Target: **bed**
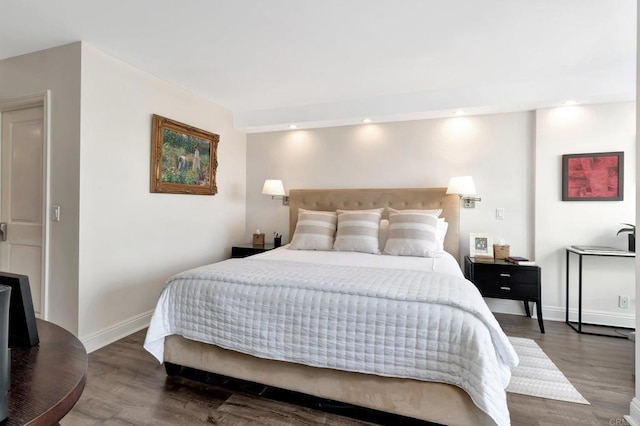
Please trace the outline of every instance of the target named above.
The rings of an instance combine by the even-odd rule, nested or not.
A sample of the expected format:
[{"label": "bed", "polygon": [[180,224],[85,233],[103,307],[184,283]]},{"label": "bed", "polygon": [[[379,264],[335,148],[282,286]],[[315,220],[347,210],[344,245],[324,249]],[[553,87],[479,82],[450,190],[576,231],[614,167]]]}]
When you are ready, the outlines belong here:
[{"label": "bed", "polygon": [[[440,209],[449,226],[444,242],[447,255],[437,259],[423,259],[417,267],[408,257],[375,255],[362,253],[310,252],[282,248],[246,259],[233,259],[180,274],[172,279],[160,298],[145,341],[145,348],[162,362],[188,367],[441,424],[480,425],[509,423],[505,390],[510,377],[510,368],[517,364],[517,356],[473,285],[462,278],[459,266],[459,200],[457,196],[447,196],[445,188],[416,189],[290,190],[290,236],[296,228],[299,209],[318,211],[385,209]],[[316,306],[335,306],[343,306],[348,316],[334,323]],[[325,348],[327,337],[322,334],[332,328],[345,335]],[[272,274],[279,276],[274,288],[262,289],[263,281],[273,280]],[[416,327],[397,313],[407,313],[425,327]],[[208,329],[210,321],[227,324],[225,329],[212,331]],[[283,306],[277,306],[265,301],[272,292]],[[410,350],[395,350],[398,341],[409,342]],[[288,317],[311,322],[292,325],[283,321]],[[405,281],[420,281],[419,291],[406,285]],[[435,356],[436,361],[424,361],[422,350]],[[293,337],[279,334],[293,327]],[[384,306],[384,312],[376,311],[378,305]],[[445,292],[450,302],[442,302]]]}]

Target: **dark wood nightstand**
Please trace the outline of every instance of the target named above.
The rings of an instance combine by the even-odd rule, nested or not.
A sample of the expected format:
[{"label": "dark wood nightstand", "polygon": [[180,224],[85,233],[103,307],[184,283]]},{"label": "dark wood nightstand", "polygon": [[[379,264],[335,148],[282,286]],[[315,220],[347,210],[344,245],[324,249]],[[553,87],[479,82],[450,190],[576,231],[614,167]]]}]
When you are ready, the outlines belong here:
[{"label": "dark wood nightstand", "polygon": [[231,256],[233,258],[242,258],[261,253],[271,250],[275,248],[273,243],[267,243],[263,246],[255,246],[250,243],[248,244],[244,244],[233,246]]},{"label": "dark wood nightstand", "polygon": [[544,328],[541,303],[541,268],[537,266],[523,266],[510,263],[501,260],[487,261],[476,261],[473,257],[465,256],[465,277],[475,284],[484,297],[498,298],[523,301],[526,314],[531,317],[529,302],[535,302],[540,332],[545,333]]}]

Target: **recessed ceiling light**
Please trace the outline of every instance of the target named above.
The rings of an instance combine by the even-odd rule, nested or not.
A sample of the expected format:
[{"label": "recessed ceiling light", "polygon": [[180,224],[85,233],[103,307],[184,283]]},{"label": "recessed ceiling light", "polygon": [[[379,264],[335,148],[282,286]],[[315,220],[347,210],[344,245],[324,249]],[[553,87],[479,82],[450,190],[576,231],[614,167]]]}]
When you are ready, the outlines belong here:
[{"label": "recessed ceiling light", "polygon": [[463,115],[466,113],[462,110],[456,110],[454,114],[454,115],[459,116]]},{"label": "recessed ceiling light", "polygon": [[294,130],[292,129],[297,129],[297,125],[293,124],[292,124],[288,126],[288,128]]},{"label": "recessed ceiling light", "polygon": [[572,106],[577,104],[578,103],[574,100],[567,100],[562,103],[563,106]]},{"label": "recessed ceiling light", "polygon": [[366,118],[361,121],[364,123],[371,123],[372,121],[371,119],[367,118]]}]

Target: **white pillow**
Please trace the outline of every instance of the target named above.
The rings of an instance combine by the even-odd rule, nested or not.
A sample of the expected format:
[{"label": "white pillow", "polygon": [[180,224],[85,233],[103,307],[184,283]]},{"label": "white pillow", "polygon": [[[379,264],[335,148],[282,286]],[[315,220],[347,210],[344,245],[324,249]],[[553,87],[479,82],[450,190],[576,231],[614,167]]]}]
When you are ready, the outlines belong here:
[{"label": "white pillow", "polygon": [[334,238],[336,230],[337,220],[336,212],[317,211],[298,209],[298,219],[292,240],[288,247],[289,249],[298,250],[320,250],[327,251],[333,249]]},{"label": "white pillow", "polygon": [[383,252],[388,238],[389,222],[390,221],[386,219],[382,219],[380,222],[379,235],[378,233],[379,247],[380,252]]},{"label": "white pillow", "polygon": [[438,225],[438,217],[434,214],[419,210],[402,210],[396,211],[390,209],[389,218],[389,228],[388,237],[383,254],[406,256],[431,257],[440,257],[442,252],[439,248],[437,235]]},{"label": "white pillow", "polygon": [[438,223],[437,228],[436,237],[438,244],[438,248],[440,252],[444,252],[444,242],[448,228],[448,222],[446,222],[444,218],[438,218]]},{"label": "white pillow", "polygon": [[380,253],[378,240],[380,224],[383,208],[378,209],[362,210],[337,210],[337,215],[338,221],[336,237],[334,245],[334,250],[341,251],[351,251],[378,254]]}]

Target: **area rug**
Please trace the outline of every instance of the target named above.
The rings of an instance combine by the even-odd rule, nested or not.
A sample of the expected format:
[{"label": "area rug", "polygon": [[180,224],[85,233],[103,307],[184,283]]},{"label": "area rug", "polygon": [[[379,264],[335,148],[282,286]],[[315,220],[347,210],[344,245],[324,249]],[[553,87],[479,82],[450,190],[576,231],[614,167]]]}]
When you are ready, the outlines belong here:
[{"label": "area rug", "polygon": [[590,405],[588,401],[582,396],[542,350],[534,340],[524,338],[508,337],[520,359],[520,363],[512,372],[512,378],[507,388],[508,392],[550,399]]}]

